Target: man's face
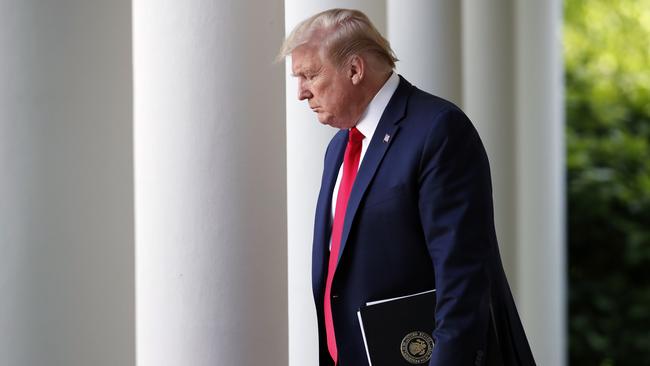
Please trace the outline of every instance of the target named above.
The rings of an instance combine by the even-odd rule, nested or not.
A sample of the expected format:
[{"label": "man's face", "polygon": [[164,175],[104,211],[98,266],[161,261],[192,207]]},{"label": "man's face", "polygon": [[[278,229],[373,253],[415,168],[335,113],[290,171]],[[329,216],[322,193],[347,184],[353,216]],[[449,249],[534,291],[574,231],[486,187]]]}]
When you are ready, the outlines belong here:
[{"label": "man's face", "polygon": [[352,82],[348,68],[337,68],[328,60],[323,58],[317,47],[308,45],[304,45],[295,49],[291,54],[293,75],[298,78],[298,100],[307,100],[311,109],[317,114],[318,120],[322,123],[341,129],[353,127],[357,123],[360,113],[357,103],[358,96],[354,96],[355,86]]}]

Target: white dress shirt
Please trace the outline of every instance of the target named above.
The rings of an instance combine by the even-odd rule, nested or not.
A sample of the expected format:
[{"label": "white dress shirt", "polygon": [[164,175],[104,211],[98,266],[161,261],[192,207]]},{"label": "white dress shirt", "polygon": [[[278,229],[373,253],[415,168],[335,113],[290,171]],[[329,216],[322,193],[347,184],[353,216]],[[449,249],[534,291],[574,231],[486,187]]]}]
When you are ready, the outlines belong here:
[{"label": "white dress shirt", "polygon": [[[397,88],[399,83],[399,77],[394,71],[389,78],[371,101],[355,127],[365,136],[362,142],[362,146],[359,163],[359,170],[365,154],[371,141],[380,119],[387,105]],[[342,163],[338,173],[337,181],[334,188],[331,208],[332,218],[334,216],[339,188],[342,177],[343,164]]]}]

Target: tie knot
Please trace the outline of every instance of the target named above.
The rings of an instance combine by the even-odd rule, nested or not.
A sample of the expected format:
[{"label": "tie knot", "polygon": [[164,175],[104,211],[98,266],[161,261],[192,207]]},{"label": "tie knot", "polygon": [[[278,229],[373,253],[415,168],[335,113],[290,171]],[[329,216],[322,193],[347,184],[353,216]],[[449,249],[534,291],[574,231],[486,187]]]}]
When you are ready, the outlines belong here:
[{"label": "tie knot", "polygon": [[361,142],[364,138],[365,137],[356,127],[352,127],[349,132],[349,141],[352,143],[357,143]]}]

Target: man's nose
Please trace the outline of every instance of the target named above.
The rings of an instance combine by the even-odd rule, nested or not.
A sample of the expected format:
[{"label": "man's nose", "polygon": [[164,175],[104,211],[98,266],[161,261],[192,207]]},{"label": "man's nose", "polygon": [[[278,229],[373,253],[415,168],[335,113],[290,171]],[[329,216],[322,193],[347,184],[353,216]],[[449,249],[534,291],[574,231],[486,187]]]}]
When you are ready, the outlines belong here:
[{"label": "man's nose", "polygon": [[298,99],[301,100],[309,99],[313,96],[312,94],[302,81],[300,81],[298,87]]}]

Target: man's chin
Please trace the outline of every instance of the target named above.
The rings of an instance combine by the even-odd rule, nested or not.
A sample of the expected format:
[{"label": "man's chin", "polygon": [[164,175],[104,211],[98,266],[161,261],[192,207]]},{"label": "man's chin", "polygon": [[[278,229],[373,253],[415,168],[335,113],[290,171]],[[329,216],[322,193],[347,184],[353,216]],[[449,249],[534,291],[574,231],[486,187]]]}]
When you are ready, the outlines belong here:
[{"label": "man's chin", "polygon": [[350,126],[345,126],[341,121],[334,118],[333,116],[329,115],[323,116],[320,114],[318,114],[318,118],[319,122],[323,125],[327,125],[334,128],[341,129],[346,129],[352,127]]},{"label": "man's chin", "polygon": [[336,127],[336,122],[332,116],[322,115],[319,113],[317,116],[318,121],[322,124],[324,125],[328,125],[334,127]]}]

